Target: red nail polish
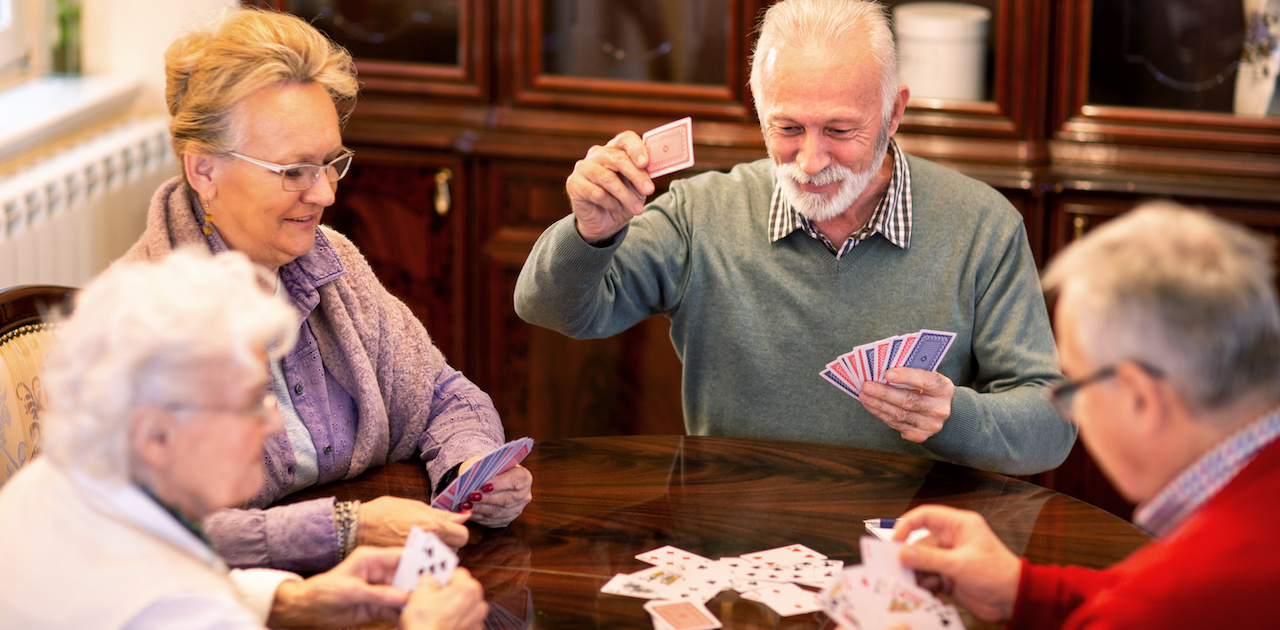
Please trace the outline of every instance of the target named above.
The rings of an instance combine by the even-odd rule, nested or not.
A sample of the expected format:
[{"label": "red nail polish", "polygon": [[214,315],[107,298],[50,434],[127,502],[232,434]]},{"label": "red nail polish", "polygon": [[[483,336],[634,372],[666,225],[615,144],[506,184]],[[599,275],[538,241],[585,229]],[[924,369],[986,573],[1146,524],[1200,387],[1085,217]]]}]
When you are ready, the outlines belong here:
[{"label": "red nail polish", "polygon": [[484,492],[492,492],[494,488],[492,484],[490,483],[491,484],[486,484],[480,489]]},{"label": "red nail polish", "polygon": [[464,502],[459,506],[461,510],[465,510],[463,511],[469,510],[472,508],[472,504],[469,502]]},{"label": "red nail polish", "polygon": [[479,492],[472,492],[468,497],[469,501],[474,502],[479,502],[484,496]]}]

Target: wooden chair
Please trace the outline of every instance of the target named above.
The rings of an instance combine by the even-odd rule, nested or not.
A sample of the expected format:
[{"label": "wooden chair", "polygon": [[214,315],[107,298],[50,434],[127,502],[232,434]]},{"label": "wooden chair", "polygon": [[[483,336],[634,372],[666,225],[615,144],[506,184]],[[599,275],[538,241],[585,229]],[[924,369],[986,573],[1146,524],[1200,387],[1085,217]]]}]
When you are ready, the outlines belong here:
[{"label": "wooden chair", "polygon": [[75,290],[69,287],[45,285],[21,285],[0,290],[0,485],[4,484],[18,469],[39,454],[40,415],[45,406],[45,397],[39,378],[46,351],[52,345],[53,325],[45,322],[46,316],[62,309],[69,312]]}]

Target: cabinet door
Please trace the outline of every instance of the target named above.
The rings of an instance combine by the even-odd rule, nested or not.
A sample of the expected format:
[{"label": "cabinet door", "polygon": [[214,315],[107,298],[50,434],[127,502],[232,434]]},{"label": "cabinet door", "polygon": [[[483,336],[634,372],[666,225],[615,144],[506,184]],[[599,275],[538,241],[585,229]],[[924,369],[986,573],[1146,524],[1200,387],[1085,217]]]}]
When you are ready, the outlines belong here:
[{"label": "cabinet door", "polygon": [[511,99],[518,105],[562,107],[591,111],[614,111],[743,120],[753,120],[745,70],[750,48],[748,38],[758,0],[502,0],[500,39],[512,42],[510,59],[502,63],[511,74],[500,82],[512,89]]},{"label": "cabinet door", "polygon": [[[968,0],[964,3],[987,9],[990,15],[982,47],[983,57],[977,68],[981,80],[980,98],[973,100],[931,97],[924,84],[915,87],[901,130],[909,134],[930,134],[927,145],[922,138],[914,143],[925,153],[946,155],[953,153],[968,160],[991,161],[1022,161],[1038,157],[1030,153],[1027,143],[1042,136],[1043,105],[1047,100],[1045,71],[1049,56],[1049,0]],[[910,37],[902,31],[909,25],[894,25],[901,60],[910,60],[911,45],[923,46],[920,37]],[[924,52],[934,56],[933,63],[941,63],[937,56],[966,51],[957,45],[953,49],[925,48]],[[913,0],[888,0],[884,2],[891,12]],[[937,41],[953,41],[959,34],[933,33]],[[909,72],[905,70],[902,79],[911,88]],[[974,139],[987,139],[983,142],[955,143]]]},{"label": "cabinet door", "polygon": [[[1280,68],[1280,52],[1275,43],[1280,31],[1280,14],[1269,14],[1261,24],[1243,7],[1275,4],[1234,0],[1125,0],[1094,2],[1058,2],[1055,18],[1060,27],[1055,52],[1051,129],[1053,155],[1069,187],[1147,194],[1178,194],[1195,186],[1219,188],[1232,197],[1274,202],[1280,191],[1280,102],[1271,97]],[[1266,104],[1254,106],[1259,91]],[[1214,178],[1230,178],[1230,183],[1216,184]]]},{"label": "cabinet door", "polygon": [[247,4],[287,11],[308,21],[334,41],[348,49],[355,58],[363,92],[433,96],[483,101],[488,98],[490,41],[488,1],[478,0],[244,0]]},{"label": "cabinet door", "polygon": [[460,191],[467,189],[464,164],[454,156],[358,148],[351,170],[339,184],[335,205],[326,211],[324,222],[350,238],[362,252],[385,287],[409,306],[453,366],[467,373],[465,329],[467,266],[460,262],[466,259],[465,234],[467,207]]},{"label": "cabinet door", "polygon": [[479,300],[480,326],[478,333],[480,364],[473,378],[493,396],[510,437],[528,435],[537,439],[616,434],[682,434],[684,430],[680,388],[681,366],[670,340],[668,320],[654,316],[620,335],[600,340],[575,340],[549,330],[524,323],[514,312],[513,295],[516,279],[534,242],[546,226],[570,213],[563,182],[573,163],[553,164],[498,160],[483,165],[479,183],[480,199]]}]

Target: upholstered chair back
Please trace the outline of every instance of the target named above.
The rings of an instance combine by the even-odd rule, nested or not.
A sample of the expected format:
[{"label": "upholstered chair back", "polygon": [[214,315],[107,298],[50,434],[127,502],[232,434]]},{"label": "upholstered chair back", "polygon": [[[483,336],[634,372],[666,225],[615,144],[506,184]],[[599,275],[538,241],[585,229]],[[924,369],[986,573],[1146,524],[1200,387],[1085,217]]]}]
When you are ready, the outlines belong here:
[{"label": "upholstered chair back", "polygon": [[31,461],[39,452],[41,414],[47,402],[41,383],[40,374],[45,355],[52,343],[56,325],[45,321],[46,315],[70,308],[73,288],[44,285],[23,285],[0,290],[0,485],[4,484],[20,467]]}]

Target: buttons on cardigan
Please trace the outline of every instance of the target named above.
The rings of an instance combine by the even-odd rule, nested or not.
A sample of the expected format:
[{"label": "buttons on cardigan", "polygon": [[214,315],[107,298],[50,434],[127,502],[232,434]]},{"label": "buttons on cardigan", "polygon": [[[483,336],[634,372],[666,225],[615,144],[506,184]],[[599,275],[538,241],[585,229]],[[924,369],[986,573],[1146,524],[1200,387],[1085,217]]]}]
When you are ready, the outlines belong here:
[{"label": "buttons on cardigan", "polygon": [[295,394],[301,395],[304,389],[302,383],[297,383],[294,388]]},{"label": "buttons on cardigan", "polygon": [[324,453],[327,455],[332,453],[333,449],[332,445],[326,445],[324,449]]}]

